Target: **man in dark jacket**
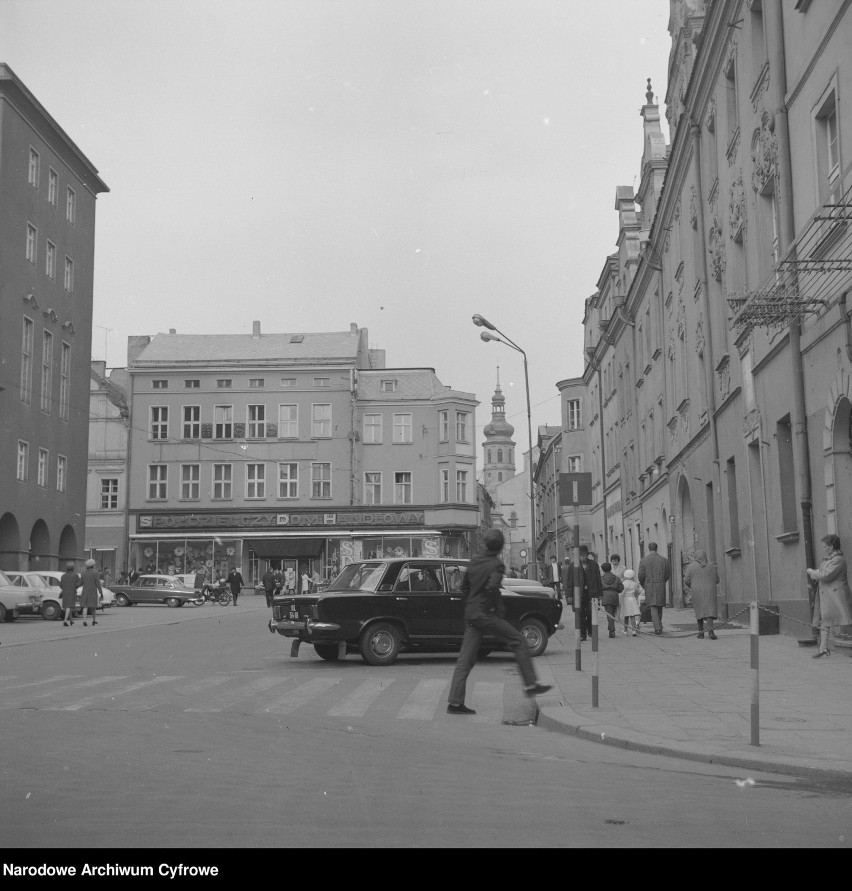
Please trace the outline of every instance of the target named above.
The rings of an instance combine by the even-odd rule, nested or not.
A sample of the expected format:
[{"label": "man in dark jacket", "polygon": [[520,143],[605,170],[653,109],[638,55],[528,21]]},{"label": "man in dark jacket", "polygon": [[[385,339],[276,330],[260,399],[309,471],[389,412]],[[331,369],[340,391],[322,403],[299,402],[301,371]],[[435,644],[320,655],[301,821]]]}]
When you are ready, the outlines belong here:
[{"label": "man in dark jacket", "polygon": [[612,565],[608,562],[603,562],[601,568],[602,604],[607,614],[608,633],[610,638],[615,638],[615,624],[614,620],[619,606],[619,594],[623,589],[623,585],[613,571]]},{"label": "man in dark jacket", "polygon": [[666,584],[670,577],[670,569],[668,560],[657,553],[657,546],[656,542],[649,542],[648,547],[648,553],[641,559],[638,570],[638,577],[640,585],[645,589],[646,605],[650,608],[655,635],[663,635],[662,618],[663,609],[666,604]]},{"label": "man in dark jacket", "polygon": [[585,641],[592,632],[592,600],[599,600],[602,595],[600,569],[594,561],[590,559],[589,548],[585,545],[580,545],[579,550],[580,564],[579,568],[580,578],[579,586],[582,590],[580,613],[580,620],[581,640]]},{"label": "man in dark jacket", "polygon": [[504,643],[512,650],[524,683],[524,692],[530,696],[546,692],[552,687],[538,683],[526,640],[521,633],[503,618],[505,612],[500,601],[500,586],[506,569],[499,556],[504,544],[504,537],[500,529],[491,529],[484,535],[485,553],[472,560],[462,581],[462,591],[466,598],[464,615],[465,631],[460,652],[452,679],[447,710],[451,714],[475,714],[474,710],[464,705],[466,680],[478,657],[482,638],[486,634]]},{"label": "man in dark jacket", "polygon": [[271,608],[276,585],[275,582],[275,576],[270,567],[268,565],[266,571],[263,575],[261,581],[264,588],[267,606]]},{"label": "man in dark jacket", "polygon": [[227,581],[230,586],[234,605],[236,607],[239,594],[244,584],[239,567],[232,568],[227,578]]}]

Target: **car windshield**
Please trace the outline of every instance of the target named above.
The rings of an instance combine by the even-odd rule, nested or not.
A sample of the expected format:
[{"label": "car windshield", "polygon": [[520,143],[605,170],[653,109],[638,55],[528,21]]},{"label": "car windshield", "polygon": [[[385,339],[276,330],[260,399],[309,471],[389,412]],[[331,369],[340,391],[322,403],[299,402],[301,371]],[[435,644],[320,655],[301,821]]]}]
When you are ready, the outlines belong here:
[{"label": "car windshield", "polygon": [[355,563],[344,568],[341,572],[330,584],[326,591],[366,590],[371,591],[376,590],[385,572],[386,564],[377,562]]},{"label": "car windshield", "polygon": [[24,577],[26,583],[29,587],[36,588],[44,588],[49,587],[41,576],[33,574],[34,575],[28,575]]}]

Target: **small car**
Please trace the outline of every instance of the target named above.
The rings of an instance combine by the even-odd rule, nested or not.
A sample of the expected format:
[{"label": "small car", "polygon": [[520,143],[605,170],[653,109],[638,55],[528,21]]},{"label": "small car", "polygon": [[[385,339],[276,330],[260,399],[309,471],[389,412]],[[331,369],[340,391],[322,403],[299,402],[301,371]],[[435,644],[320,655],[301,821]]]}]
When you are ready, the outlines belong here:
[{"label": "small car", "polygon": [[[435,652],[459,650],[464,633],[464,597],[461,586],[468,560],[416,558],[389,558],[356,562],[346,566],[325,591],[304,595],[278,595],[273,600],[273,616],[268,625],[270,631],[292,638],[291,656],[297,656],[300,643],[311,643],[320,659],[336,661],[349,653],[360,653],[364,661],[373,666],[391,666],[402,652]],[[560,627],[562,604],[551,596],[536,590],[529,593],[503,588],[501,592],[507,621],[524,634],[533,657],[545,651],[550,636]],[[484,637],[481,650],[482,655],[502,647],[498,641]]]},{"label": "small car", "polygon": [[154,574],[139,576],[133,584],[114,585],[112,589],[115,595],[115,603],[120,606],[150,603],[164,603],[171,607],[181,607],[187,602],[198,603],[198,595],[194,588],[187,587],[179,577]]},{"label": "small car", "polygon": [[[45,594],[45,600],[42,612],[42,617],[49,620],[60,619],[63,613],[61,606],[61,595],[57,593],[63,572],[54,570],[40,570],[39,573],[51,590]],[[102,612],[104,608],[114,605],[115,595],[113,591],[102,584],[102,591],[98,599],[98,607]],[[78,586],[76,594],[75,615],[82,611],[81,600],[82,586]]]},{"label": "small car", "polygon": [[19,615],[38,614],[41,608],[42,593],[37,589],[15,583],[7,572],[0,571],[0,622],[10,622],[15,620]]},{"label": "small car", "polygon": [[19,615],[42,615],[45,607],[45,601],[48,597],[49,588],[37,571],[20,571],[6,570],[5,573],[12,585],[18,589],[20,594],[20,601],[17,605]]},{"label": "small car", "polygon": [[551,587],[534,580],[518,578],[503,578],[502,587],[516,592],[520,594],[543,594],[556,600],[556,593],[555,589]]}]

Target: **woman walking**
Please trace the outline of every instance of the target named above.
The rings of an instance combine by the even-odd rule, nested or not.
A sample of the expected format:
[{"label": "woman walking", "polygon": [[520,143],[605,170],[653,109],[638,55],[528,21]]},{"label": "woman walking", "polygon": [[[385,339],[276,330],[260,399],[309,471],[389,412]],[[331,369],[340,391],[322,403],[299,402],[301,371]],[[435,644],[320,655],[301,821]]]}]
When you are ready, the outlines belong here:
[{"label": "woman walking", "polygon": [[848,585],[846,561],[841,551],[840,540],[837,535],[830,534],[823,537],[824,556],[819,569],[808,568],[807,573],[810,579],[818,581],[818,589],[814,609],[813,624],[820,629],[819,650],[812,658],[829,657],[828,639],[831,626],[852,625],[852,594]]},{"label": "woman walking", "polygon": [[82,592],[81,602],[83,614],[83,626],[87,626],[86,618],[87,610],[91,610],[92,626],[96,625],[96,612],[98,605],[99,595],[102,595],[102,585],[98,574],[95,569],[95,559],[86,560],[85,568],[81,576]]},{"label": "woman walking", "polygon": [[62,576],[60,580],[60,585],[62,601],[62,606],[64,610],[64,626],[67,627],[74,624],[73,619],[73,611],[76,605],[76,592],[81,582],[80,577],[76,572],[74,563],[69,561],[66,566],[66,571]]},{"label": "woman walking", "polygon": [[708,637],[712,640],[717,640],[714,629],[714,622],[718,614],[717,596],[718,572],[715,564],[708,562],[706,552],[698,549],[695,553],[695,560],[688,566],[684,575],[684,591],[691,599],[698,626],[698,639],[704,639],[704,621],[708,626]]}]

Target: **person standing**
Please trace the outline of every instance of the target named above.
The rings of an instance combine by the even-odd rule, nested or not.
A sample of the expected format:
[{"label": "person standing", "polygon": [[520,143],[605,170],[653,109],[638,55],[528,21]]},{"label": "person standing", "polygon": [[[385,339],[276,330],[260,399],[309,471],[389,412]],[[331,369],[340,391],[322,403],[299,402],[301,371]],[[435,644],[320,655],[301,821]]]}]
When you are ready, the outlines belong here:
[{"label": "person standing", "polygon": [[549,576],[548,584],[553,587],[556,593],[556,599],[559,600],[562,593],[561,588],[560,569],[558,561],[556,556],[551,556],[550,563],[548,568]]},{"label": "person standing", "polygon": [[485,552],[472,560],[462,580],[462,591],[466,599],[464,611],[465,629],[461,648],[452,678],[447,708],[449,714],[473,715],[475,711],[464,704],[467,678],[478,658],[482,637],[486,634],[506,644],[513,651],[524,685],[524,691],[529,697],[546,692],[552,686],[540,684],[537,680],[528,646],[523,635],[503,618],[505,611],[500,601],[500,586],[506,569],[499,555],[504,547],[504,535],[499,529],[489,529],[484,536]]},{"label": "person standing", "polygon": [[840,540],[837,535],[830,534],[823,537],[824,556],[819,569],[807,568],[807,574],[810,579],[819,583],[814,607],[813,624],[820,629],[819,650],[812,658],[819,658],[830,655],[828,640],[831,626],[852,625],[852,594],[849,587],[846,561],[842,553]]},{"label": "person standing", "polygon": [[610,555],[611,571],[619,580],[623,582],[626,567],[621,564],[620,554],[614,553]]},{"label": "person standing", "polygon": [[287,595],[291,596],[295,595],[296,583],[296,574],[292,566],[288,566],[284,574],[283,584]]},{"label": "person standing", "polygon": [[600,569],[595,561],[591,557],[588,546],[580,544],[579,551],[580,564],[579,568],[580,578],[579,586],[581,590],[580,621],[581,641],[586,641],[592,632],[592,600],[599,601],[602,594]]},{"label": "person standing", "polygon": [[607,615],[608,633],[610,638],[615,638],[615,620],[620,601],[619,595],[623,590],[623,584],[612,571],[612,565],[608,562],[604,562],[601,566],[601,587],[602,591],[601,602]]},{"label": "person standing", "polygon": [[64,626],[73,625],[73,611],[76,605],[76,595],[77,589],[81,583],[80,577],[76,572],[74,563],[69,561],[66,566],[66,570],[63,574],[60,580],[60,584],[62,604],[64,611]]},{"label": "person standing", "polygon": [[645,589],[646,604],[650,609],[655,635],[662,635],[662,617],[663,609],[666,604],[666,584],[670,577],[670,569],[668,560],[657,553],[657,542],[649,542],[648,547],[648,552],[640,562],[638,570],[638,578],[640,585]]},{"label": "person standing", "polygon": [[301,569],[301,579],[300,594],[307,595],[310,591],[311,581],[307,566],[303,566]]},{"label": "person standing", "polygon": [[98,574],[94,567],[96,562],[92,559],[88,559],[81,577],[82,592],[81,601],[84,628],[86,624],[87,610],[91,610],[92,626],[96,625],[96,612],[98,605],[99,595],[102,596],[102,585]]},{"label": "person standing", "polygon": [[628,624],[630,624],[633,636],[637,636],[641,609],[638,597],[644,596],[643,590],[636,580],[634,570],[625,568],[622,584],[623,589],[620,595],[620,614],[624,624],[624,635],[628,634]]},{"label": "person standing", "polygon": [[237,606],[238,597],[242,588],[244,583],[241,574],[241,567],[232,568],[227,578],[227,582],[230,587],[233,599],[234,606]]},{"label": "person standing", "polygon": [[322,580],[320,574],[315,568],[311,576],[311,592],[315,594],[318,590]]},{"label": "person standing", "polygon": [[689,595],[693,606],[698,626],[698,639],[704,639],[704,621],[708,626],[708,637],[712,640],[717,640],[713,624],[718,615],[717,594],[717,588],[719,577],[716,565],[708,561],[705,550],[696,550],[695,555],[695,560],[689,564],[684,575],[684,592]]},{"label": "person standing", "polygon": [[573,607],[574,583],[574,569],[572,561],[566,556],[563,562],[560,581],[566,605]]},{"label": "person standing", "polygon": [[268,564],[266,571],[263,575],[261,580],[265,594],[267,606],[271,608],[276,584],[275,576]]}]

